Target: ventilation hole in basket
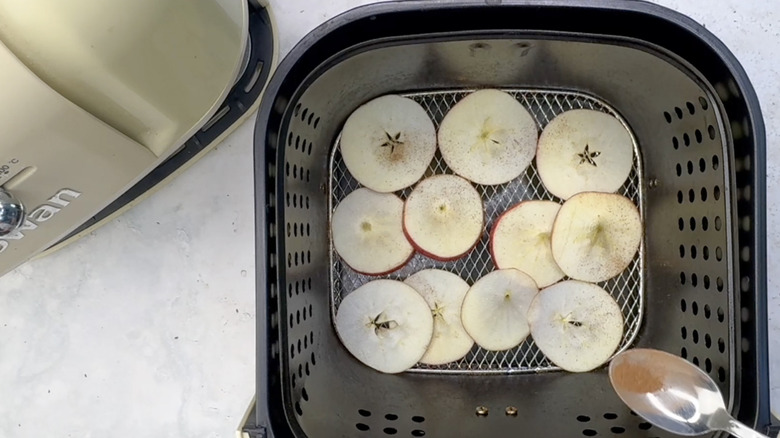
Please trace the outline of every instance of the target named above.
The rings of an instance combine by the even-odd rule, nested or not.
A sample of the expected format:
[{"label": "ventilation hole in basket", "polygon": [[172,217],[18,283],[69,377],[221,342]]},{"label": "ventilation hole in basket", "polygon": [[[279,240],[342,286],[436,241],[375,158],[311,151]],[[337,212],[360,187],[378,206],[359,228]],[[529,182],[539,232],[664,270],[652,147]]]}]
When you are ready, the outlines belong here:
[{"label": "ventilation hole in basket", "polygon": [[717,277],[716,280],[716,287],[719,292],[723,290],[724,286],[724,285],[723,281],[721,277]]},{"label": "ventilation hole in basket", "polygon": [[[725,318],[725,314],[723,309],[720,307],[718,307],[717,312],[717,317],[719,322],[723,322]],[[719,340],[719,346],[722,341],[722,339]]]},{"label": "ventilation hole in basket", "polygon": [[296,402],[294,408],[295,406],[295,410],[299,417],[303,415],[302,409],[299,402]]},{"label": "ventilation hole in basket", "polygon": [[677,196],[678,203],[681,204],[683,203],[683,195],[682,191],[678,191]]},{"label": "ventilation hole in basket", "polygon": [[684,347],[681,348],[681,352],[680,354],[682,358],[687,358],[688,354],[687,349]]},{"label": "ventilation hole in basket", "polygon": [[388,435],[394,435],[398,433],[397,429],[391,427],[387,427],[383,429],[383,432]]},{"label": "ventilation hole in basket", "polygon": [[390,421],[394,421],[398,419],[398,416],[394,414],[387,414],[386,413],[385,418]]},{"label": "ventilation hole in basket", "polygon": [[285,173],[288,178],[290,174],[290,166],[289,162],[285,164]]},{"label": "ventilation hole in basket", "polygon": [[690,189],[688,194],[689,196],[689,202],[694,202],[695,200],[695,191],[692,189]]},{"label": "ventilation hole in basket", "polygon": [[577,421],[585,423],[585,422],[589,422],[591,420],[589,416],[581,415],[580,415],[576,417]]},{"label": "ventilation hole in basket", "polygon": [[743,247],[740,252],[741,260],[744,262],[749,262],[751,257],[750,256],[750,248],[748,247]]},{"label": "ventilation hole in basket", "polygon": [[302,351],[302,347],[301,349],[302,343],[300,339],[297,342],[297,347],[299,352]]},{"label": "ventilation hole in basket", "polygon": [[[308,341],[308,337],[304,337],[303,339],[303,343],[304,349],[307,349],[309,345]],[[305,315],[304,313],[304,320],[306,320]]]},{"label": "ventilation hole in basket", "polygon": [[682,119],[683,115],[683,111],[679,107],[675,107],[674,111],[678,118],[678,119]]},{"label": "ventilation hole in basket", "polygon": [[708,104],[707,100],[703,97],[699,97],[698,99],[701,107],[703,110],[707,110],[709,105]]},{"label": "ventilation hole in basket", "polygon": [[706,290],[708,290],[710,287],[711,282],[710,281],[710,277],[707,275],[706,274],[703,278],[703,285]]},{"label": "ventilation hole in basket", "polygon": [[741,321],[744,323],[750,321],[750,310],[746,307],[742,307],[741,310]]},{"label": "ventilation hole in basket", "polygon": [[292,360],[295,356],[295,349],[293,345],[291,345],[290,350],[290,357]]},{"label": "ventilation hole in basket", "polygon": [[678,163],[676,166],[676,172],[678,177],[682,175],[682,167],[681,163]]},{"label": "ventilation hole in basket", "polygon": [[613,420],[618,418],[618,415],[614,413],[606,413],[602,415],[604,418],[609,420]]},{"label": "ventilation hole in basket", "polygon": [[720,382],[725,382],[726,380],[726,371],[723,367],[719,367],[718,370],[718,378]]},{"label": "ventilation hole in basket", "polygon": [[705,369],[707,373],[711,372],[713,367],[712,366],[712,361],[708,358],[706,358],[705,361]]},{"label": "ventilation hole in basket", "polygon": [[307,362],[304,369],[305,371],[305,373],[308,377],[310,374],[310,370],[309,363]]},{"label": "ventilation hole in basket", "polygon": [[[692,260],[697,258],[697,247],[692,245],[690,251]],[[693,226],[692,229],[694,228]],[[695,287],[695,284],[694,285]]]},{"label": "ventilation hole in basket", "polygon": [[298,369],[298,377],[301,378],[303,377],[303,365],[301,364],[299,364]]},{"label": "ventilation hole in basket", "polygon": [[667,123],[671,124],[672,122],[672,117],[670,113],[665,111],[664,112],[664,118],[666,119]]},{"label": "ventilation hole in basket", "polygon": [[680,258],[684,258],[685,256],[685,249],[684,245],[680,245],[679,250],[680,254]]},{"label": "ventilation hole in basket", "polygon": [[[715,251],[716,255],[716,259],[719,261],[721,261],[723,256],[721,247],[717,246]],[[717,227],[716,228],[717,230]]]},{"label": "ventilation hole in basket", "polygon": [[691,102],[686,102],[686,106],[690,114],[693,115],[695,112],[695,107],[693,103]]},{"label": "ventilation hole in basket", "polygon": [[416,429],[414,430],[412,430],[411,435],[415,437],[420,437],[425,436],[426,432],[424,430]]},{"label": "ventilation hole in basket", "polygon": [[359,415],[365,417],[369,417],[373,414],[369,411],[364,409],[359,409],[358,412]]},{"label": "ventilation hole in basket", "polygon": [[300,146],[301,137],[300,136],[296,136],[295,142],[295,146],[294,147],[297,151]]},{"label": "ventilation hole in basket", "polygon": [[[691,276],[690,280],[691,282],[691,286],[696,287],[698,284],[698,278],[697,276],[694,272]],[[692,309],[694,312],[695,315],[696,313],[697,307],[696,302],[692,302]],[[692,250],[696,249],[692,246]],[[694,255],[692,252],[692,256]],[[696,257],[691,257],[694,258]]]},{"label": "ventilation hole in basket", "polygon": [[687,331],[686,327],[681,327],[681,336],[683,340],[687,339]]},{"label": "ventilation hole in basket", "polygon": [[713,140],[715,139],[716,135],[716,131],[713,125],[709,125],[707,129],[708,129],[708,134],[710,139]]},{"label": "ventilation hole in basket", "polygon": [[713,189],[713,196],[716,201],[720,199],[720,196],[721,192],[720,187],[716,185]]},{"label": "ventilation hole in basket", "polygon": [[700,363],[699,358],[695,356],[694,356],[692,360],[692,363],[698,367]]},{"label": "ventilation hole in basket", "polygon": [[681,232],[684,228],[684,222],[683,218],[678,218],[678,227]]},{"label": "ventilation hole in basket", "polygon": [[312,113],[310,113],[307,119],[307,125],[311,126],[313,119],[314,115],[313,111]]},{"label": "ventilation hole in basket", "polygon": [[297,117],[300,112],[301,107],[301,103],[298,103],[294,108],[293,112],[293,116],[295,116]]},{"label": "ventilation hole in basket", "polygon": [[750,340],[747,338],[743,337],[742,340],[741,345],[742,343],[741,348],[743,353],[746,353],[750,351]]},{"label": "ventilation hole in basket", "polygon": [[314,119],[313,128],[315,129],[317,128],[320,120],[320,117],[316,117],[315,121]]},{"label": "ventilation hole in basket", "polygon": [[[683,142],[686,147],[690,146],[690,138],[688,134],[684,132],[683,137]],[[689,170],[690,168],[690,161],[689,163]]]},{"label": "ventilation hole in basket", "polygon": [[649,423],[647,422],[643,422],[638,424],[638,428],[641,430],[648,430],[653,426]]},{"label": "ventilation hole in basket", "polygon": [[690,227],[693,232],[696,228],[696,219],[693,217],[691,217],[689,223],[690,223]]},{"label": "ventilation hole in basket", "polygon": [[362,431],[366,431],[370,430],[370,427],[367,425],[363,423],[358,423],[354,426],[359,430]]},{"label": "ventilation hole in basket", "polygon": [[673,136],[672,139],[672,143],[673,147],[675,150],[679,148],[679,142],[676,136]]},{"label": "ventilation hole in basket", "polygon": [[[311,303],[308,308],[310,317],[313,316],[313,306]],[[313,340],[313,332],[310,332],[310,336],[312,337]]]},{"label": "ventilation hole in basket", "polygon": [[589,429],[585,429],[581,432],[585,436],[595,436],[599,433],[595,430]]},{"label": "ventilation hole in basket", "polygon": [[316,358],[314,353],[312,351],[311,356],[311,362],[312,366],[316,366]]},{"label": "ventilation hole in basket", "polygon": [[713,155],[712,160],[712,166],[713,170],[718,170],[719,166],[719,158],[717,155]]},{"label": "ventilation hole in basket", "polygon": [[[710,335],[705,333],[704,342],[706,348],[710,348],[712,344],[712,339]],[[706,311],[705,313],[706,316]],[[706,310],[706,308],[704,309]]]},{"label": "ventilation hole in basket", "polygon": [[288,295],[291,299],[292,295],[292,284],[288,284]]},{"label": "ventilation hole in basket", "polygon": [[686,300],[685,299],[681,299],[680,306],[682,312],[686,312],[687,306]]},{"label": "ventilation hole in basket", "polygon": [[426,419],[422,416],[414,416],[410,418],[412,419],[411,420],[416,423],[423,423],[425,420]]},{"label": "ventilation hole in basket", "polygon": [[702,188],[701,191],[700,197],[702,202],[706,201],[707,199],[707,192],[706,188]]},{"label": "ventilation hole in basket", "polygon": [[695,343],[693,344],[698,344],[699,340],[699,334],[697,330],[693,330],[692,333],[692,341]]},{"label": "ventilation hole in basket", "polygon": [[706,161],[703,159],[705,158],[700,158],[699,163],[699,169],[701,173],[705,172],[706,168]]},{"label": "ventilation hole in basket", "polygon": [[709,250],[708,246],[704,246],[702,249],[702,256],[704,260],[708,260],[709,258]]},{"label": "ventilation hole in basket", "polygon": [[[301,151],[304,152],[306,151],[307,140],[306,142],[305,138],[302,142]],[[303,174],[302,172],[301,175]]]},{"label": "ventilation hole in basket", "polygon": [[700,144],[703,140],[703,136],[702,132],[698,129],[696,129],[694,134],[695,136],[696,142]]},{"label": "ventilation hole in basket", "polygon": [[[686,282],[686,276],[684,272],[681,272],[680,275],[680,282],[683,286]],[[683,308],[684,306],[684,299],[683,301]],[[685,311],[684,307],[683,310],[684,311]]]},{"label": "ventilation hole in basket", "polygon": [[693,174],[694,167],[693,162],[689,160],[687,163],[687,171],[689,175]]},{"label": "ventilation hole in basket", "polygon": [[308,113],[308,108],[304,108],[301,114],[301,120],[304,121],[306,120],[306,117]]},{"label": "ventilation hole in basket", "polygon": [[724,353],[725,351],[725,341],[723,338],[719,338],[717,343],[718,345],[718,350],[720,353]]},{"label": "ventilation hole in basket", "polygon": [[610,428],[611,431],[616,434],[621,434],[625,432],[625,428],[618,426],[614,426]]},{"label": "ventilation hole in basket", "polygon": [[[307,283],[309,289],[311,290],[312,284],[312,280],[313,279],[309,278],[307,280],[308,285]],[[307,234],[308,232],[308,228],[307,229]],[[308,227],[308,225],[306,226]]]},{"label": "ventilation hole in basket", "polygon": [[293,136],[292,132],[289,132],[288,135],[287,141],[287,145],[290,146],[292,145]]},{"label": "ventilation hole in basket", "polygon": [[691,304],[691,311],[693,315],[697,315],[698,313],[698,303],[695,301],[694,300]]},{"label": "ventilation hole in basket", "polygon": [[289,324],[290,328],[293,328],[294,326],[294,318],[292,314],[290,314],[289,317]]}]

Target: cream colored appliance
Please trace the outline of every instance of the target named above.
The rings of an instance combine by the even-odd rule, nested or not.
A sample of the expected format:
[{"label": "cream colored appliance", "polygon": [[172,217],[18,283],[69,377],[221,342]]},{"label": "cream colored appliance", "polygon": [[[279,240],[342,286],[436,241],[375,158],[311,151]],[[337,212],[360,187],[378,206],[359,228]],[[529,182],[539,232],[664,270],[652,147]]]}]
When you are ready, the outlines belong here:
[{"label": "cream colored appliance", "polygon": [[245,0],[134,0],[128,3],[99,0],[0,0],[0,276],[32,257],[78,237],[129,206],[210,148],[254,109],[275,57],[273,30],[267,5]]}]

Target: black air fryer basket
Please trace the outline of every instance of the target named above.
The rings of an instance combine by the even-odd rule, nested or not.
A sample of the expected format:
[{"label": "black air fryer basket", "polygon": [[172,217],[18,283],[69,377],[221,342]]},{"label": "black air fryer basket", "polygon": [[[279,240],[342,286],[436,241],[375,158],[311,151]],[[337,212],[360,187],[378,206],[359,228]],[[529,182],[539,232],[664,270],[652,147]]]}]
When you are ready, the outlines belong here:
[{"label": "black air fryer basket", "polygon": [[[586,107],[611,113],[623,120],[634,136],[637,158],[632,175],[620,191],[635,200],[641,210],[646,231],[640,253],[630,268],[618,278],[602,284],[620,302],[628,326],[621,348],[646,347],[670,351],[698,365],[718,382],[733,415],[762,431],[770,423],[767,367],[764,128],[755,92],[738,62],[720,41],[691,19],[656,5],[635,1],[590,1],[538,0],[505,4],[499,0],[481,3],[407,2],[374,4],[349,11],[314,30],[282,62],[268,86],[256,128],[257,253],[258,257],[257,320],[258,334],[256,430],[270,437],[348,437],[377,436],[481,437],[670,436],[631,413],[612,391],[605,368],[576,375],[556,370],[530,341],[504,354],[475,349],[462,361],[442,367],[419,367],[398,375],[384,375],[360,364],[341,345],[333,327],[333,316],[342,296],[368,280],[346,268],[332,250],[328,225],[333,206],[358,185],[344,168],[337,146],[340,129],[350,113],[367,100],[389,93],[408,95],[422,104],[438,126],[446,110],[471,90],[490,87],[510,91],[534,116],[540,128],[562,110]],[[550,198],[532,167],[516,181],[497,188],[480,187],[490,221],[507,206],[527,197]],[[400,278],[421,267],[441,267],[458,273],[470,282],[493,269],[484,238],[475,250],[461,262],[437,263],[417,255],[411,266],[389,277]],[[431,171],[449,172],[438,157]]]}]

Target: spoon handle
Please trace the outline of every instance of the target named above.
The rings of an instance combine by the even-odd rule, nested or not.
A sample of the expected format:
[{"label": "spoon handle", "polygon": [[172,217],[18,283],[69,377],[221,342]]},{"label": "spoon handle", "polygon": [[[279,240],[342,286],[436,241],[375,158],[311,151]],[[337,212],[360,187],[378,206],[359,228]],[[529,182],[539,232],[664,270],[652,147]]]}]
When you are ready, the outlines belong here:
[{"label": "spoon handle", "polygon": [[738,438],[769,438],[768,436],[755,431],[742,423],[732,418],[730,418],[724,430],[730,433],[734,436]]}]

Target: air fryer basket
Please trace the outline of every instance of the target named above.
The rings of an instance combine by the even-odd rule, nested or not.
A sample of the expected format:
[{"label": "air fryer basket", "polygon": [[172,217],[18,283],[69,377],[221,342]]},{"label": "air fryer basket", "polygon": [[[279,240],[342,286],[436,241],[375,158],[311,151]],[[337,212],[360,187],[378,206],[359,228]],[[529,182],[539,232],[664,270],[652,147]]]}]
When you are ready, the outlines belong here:
[{"label": "air fryer basket", "polygon": [[579,375],[556,371],[516,374],[511,367],[494,374],[426,371],[385,376],[359,364],[339,343],[331,322],[332,300],[342,282],[331,282],[332,260],[328,222],[334,187],[333,150],[345,118],[360,104],[384,93],[447,93],[455,97],[470,89],[492,87],[548,96],[569,93],[586,96],[615,110],[635,134],[642,172],[635,177],[645,224],[639,294],[645,304],[631,346],[658,348],[686,357],[710,374],[719,384],[734,415],[761,430],[769,424],[765,301],[764,132],[756,97],[738,62],[719,41],[693,21],[661,7],[637,1],[570,2],[540,1],[511,4],[412,2],[379,4],[358,8],[332,20],[308,35],[281,64],[269,86],[256,126],[256,163],[258,286],[257,422],[269,436],[323,437],[384,435],[454,437],[670,436],[633,415],[612,392],[604,369]]}]

